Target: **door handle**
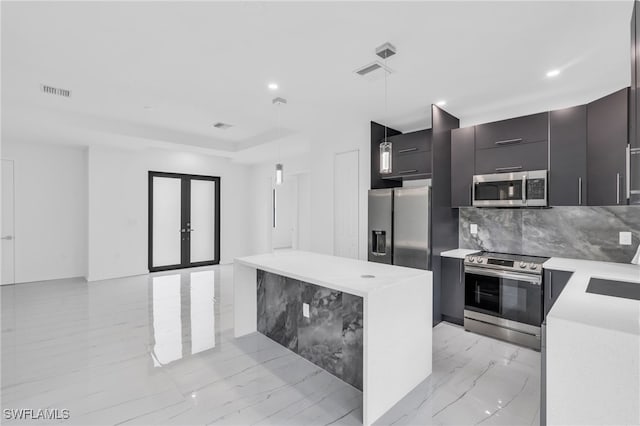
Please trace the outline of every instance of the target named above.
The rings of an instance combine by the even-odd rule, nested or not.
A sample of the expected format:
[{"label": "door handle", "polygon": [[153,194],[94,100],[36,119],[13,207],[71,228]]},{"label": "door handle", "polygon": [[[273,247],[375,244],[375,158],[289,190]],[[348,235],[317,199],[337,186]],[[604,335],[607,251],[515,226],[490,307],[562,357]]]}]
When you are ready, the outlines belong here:
[{"label": "door handle", "polygon": [[4,236],[0,238],[0,239],[5,240],[13,240],[13,236],[11,235],[6,235],[8,236]]},{"label": "door handle", "polygon": [[617,173],[616,176],[617,179],[616,184],[616,188],[617,192],[616,197],[616,204],[620,204],[620,173]]}]

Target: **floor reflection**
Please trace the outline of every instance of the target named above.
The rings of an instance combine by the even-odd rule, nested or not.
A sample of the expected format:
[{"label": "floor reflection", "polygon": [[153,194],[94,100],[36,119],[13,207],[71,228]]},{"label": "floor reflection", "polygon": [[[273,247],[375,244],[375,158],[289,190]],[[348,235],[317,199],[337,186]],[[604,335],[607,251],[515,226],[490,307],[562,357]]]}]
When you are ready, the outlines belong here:
[{"label": "floor reflection", "polygon": [[166,275],[156,275],[150,276],[150,315],[152,350],[151,355],[154,367],[160,367],[192,355],[214,348],[216,343],[216,314],[214,305],[216,289],[216,271],[204,270],[205,271],[184,272]]}]

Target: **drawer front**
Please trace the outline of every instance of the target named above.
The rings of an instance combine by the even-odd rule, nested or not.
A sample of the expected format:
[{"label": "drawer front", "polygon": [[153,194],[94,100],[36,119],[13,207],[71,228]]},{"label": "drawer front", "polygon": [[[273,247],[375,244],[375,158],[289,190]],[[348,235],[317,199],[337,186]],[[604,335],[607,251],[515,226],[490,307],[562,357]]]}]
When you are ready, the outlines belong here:
[{"label": "drawer front", "polygon": [[545,142],[531,143],[520,145],[513,145],[500,148],[477,150],[476,153],[475,168],[476,174],[488,174],[506,172],[515,172],[527,170],[544,170],[548,169],[548,145],[546,141]]},{"label": "drawer front", "polygon": [[537,114],[484,124],[476,126],[476,149],[484,149],[510,146],[543,141],[547,141],[548,137],[548,112]]},{"label": "drawer front", "polygon": [[390,138],[392,145],[392,150],[395,155],[408,154],[414,152],[418,152],[431,151],[431,129],[425,130],[399,135]]},{"label": "drawer front", "polygon": [[395,178],[401,178],[427,175],[431,173],[431,151],[425,151],[423,152],[412,152],[403,154],[399,154],[394,157],[392,166],[393,172],[390,177]]}]

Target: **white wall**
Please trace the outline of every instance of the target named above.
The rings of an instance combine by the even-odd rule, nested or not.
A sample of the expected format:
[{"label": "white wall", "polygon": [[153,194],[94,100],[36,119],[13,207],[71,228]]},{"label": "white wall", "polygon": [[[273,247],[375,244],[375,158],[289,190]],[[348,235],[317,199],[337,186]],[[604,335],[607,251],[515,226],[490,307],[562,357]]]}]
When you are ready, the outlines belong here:
[{"label": "white wall", "polygon": [[234,257],[248,254],[251,250],[250,233],[250,212],[249,167],[233,163],[227,159],[196,154],[157,150],[133,151],[96,146],[89,147],[89,219],[88,234],[89,244],[88,281],[147,273],[148,248],[148,171],[158,171],[221,176],[221,263],[231,262]]},{"label": "white wall", "polygon": [[341,125],[337,123],[333,130],[339,127],[340,131],[333,132],[332,137],[319,139],[311,144],[311,172],[310,176],[311,190],[311,221],[313,225],[311,229],[311,248],[314,252],[333,254],[334,246],[333,223],[334,211],[333,176],[334,158],[335,154],[356,149],[359,150],[359,258],[367,260],[367,194],[370,184],[370,124],[367,120],[360,123]]},{"label": "white wall", "polygon": [[4,139],[2,149],[3,158],[13,159],[15,163],[15,282],[26,282],[82,276],[86,276],[87,254],[86,228],[87,224],[87,154],[85,148],[79,147],[10,141]]}]

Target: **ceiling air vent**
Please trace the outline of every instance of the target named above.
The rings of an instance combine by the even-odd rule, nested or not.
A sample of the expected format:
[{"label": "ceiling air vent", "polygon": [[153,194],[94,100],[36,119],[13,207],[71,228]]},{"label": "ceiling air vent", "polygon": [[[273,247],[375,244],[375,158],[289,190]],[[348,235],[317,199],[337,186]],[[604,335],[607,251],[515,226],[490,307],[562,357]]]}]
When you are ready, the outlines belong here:
[{"label": "ceiling air vent", "polygon": [[213,127],[218,129],[225,130],[231,128],[233,125],[226,123],[220,122],[218,122],[212,125]]},{"label": "ceiling air vent", "polygon": [[70,98],[71,96],[71,91],[67,89],[58,88],[42,84],[40,86],[42,92],[46,94],[48,94]]}]

